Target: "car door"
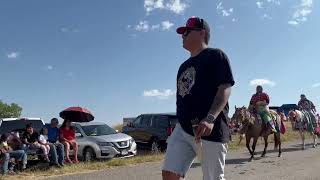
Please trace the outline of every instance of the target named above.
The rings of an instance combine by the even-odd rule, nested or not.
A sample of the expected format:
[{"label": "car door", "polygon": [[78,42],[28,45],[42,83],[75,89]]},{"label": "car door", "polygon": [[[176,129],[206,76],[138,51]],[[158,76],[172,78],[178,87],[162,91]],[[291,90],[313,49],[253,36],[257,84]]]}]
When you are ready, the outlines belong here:
[{"label": "car door", "polygon": [[127,126],[126,129],[125,133],[131,136],[136,142],[140,142],[142,141],[141,128],[141,123],[143,116],[141,116],[143,115],[139,116],[134,120],[133,121],[130,126]]},{"label": "car door", "polygon": [[169,126],[169,117],[166,115],[159,115],[154,118],[155,125],[154,132],[155,133],[158,139],[158,140],[163,141],[165,141],[166,140],[168,135],[167,131]]},{"label": "car door", "polygon": [[154,133],[152,125],[152,120],[153,116],[151,115],[145,115],[141,120],[141,129],[140,127],[141,135],[141,141],[145,143],[151,142],[150,141],[152,136],[153,138],[154,134]]}]

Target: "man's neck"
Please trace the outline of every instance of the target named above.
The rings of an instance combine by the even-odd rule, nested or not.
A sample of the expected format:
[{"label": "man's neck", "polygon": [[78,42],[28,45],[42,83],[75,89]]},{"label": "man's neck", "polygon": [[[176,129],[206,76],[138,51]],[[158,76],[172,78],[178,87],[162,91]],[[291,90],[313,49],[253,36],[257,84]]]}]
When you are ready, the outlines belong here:
[{"label": "man's neck", "polygon": [[195,57],[196,56],[200,53],[205,49],[209,47],[205,44],[201,44],[201,46],[191,51],[190,50],[191,57]]}]

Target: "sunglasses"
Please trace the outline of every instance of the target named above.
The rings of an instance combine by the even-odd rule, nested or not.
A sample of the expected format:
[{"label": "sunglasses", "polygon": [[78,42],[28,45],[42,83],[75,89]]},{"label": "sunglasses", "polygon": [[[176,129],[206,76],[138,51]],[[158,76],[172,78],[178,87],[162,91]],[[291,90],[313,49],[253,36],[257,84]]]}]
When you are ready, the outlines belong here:
[{"label": "sunglasses", "polygon": [[203,29],[201,28],[188,28],[183,34],[184,37],[187,37],[191,31],[200,31]]}]

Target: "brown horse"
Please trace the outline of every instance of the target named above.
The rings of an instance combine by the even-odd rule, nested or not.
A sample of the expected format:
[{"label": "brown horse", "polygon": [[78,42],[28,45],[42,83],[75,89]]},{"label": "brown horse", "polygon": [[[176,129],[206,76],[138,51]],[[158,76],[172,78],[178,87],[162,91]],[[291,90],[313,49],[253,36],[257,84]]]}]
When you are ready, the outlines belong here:
[{"label": "brown horse", "polygon": [[[250,162],[254,159],[256,145],[258,138],[262,136],[264,139],[265,145],[264,150],[261,156],[261,157],[265,157],[268,145],[268,139],[269,135],[274,134],[275,146],[275,150],[278,146],[278,153],[279,151],[278,157],[281,157],[281,145],[280,132],[272,132],[271,128],[263,128],[262,123],[262,121],[257,119],[255,115],[251,114],[247,108],[243,106],[243,107],[239,108],[235,107],[235,113],[233,116],[233,120],[234,118],[236,122],[240,123],[242,127],[241,127],[239,132],[241,136],[242,135],[245,134],[246,140],[246,146],[249,151],[251,155]],[[279,125],[281,124],[281,120],[279,115],[274,111],[270,110],[270,111],[276,118],[276,120]],[[250,147],[250,142],[252,138],[253,139],[252,150]]]}]

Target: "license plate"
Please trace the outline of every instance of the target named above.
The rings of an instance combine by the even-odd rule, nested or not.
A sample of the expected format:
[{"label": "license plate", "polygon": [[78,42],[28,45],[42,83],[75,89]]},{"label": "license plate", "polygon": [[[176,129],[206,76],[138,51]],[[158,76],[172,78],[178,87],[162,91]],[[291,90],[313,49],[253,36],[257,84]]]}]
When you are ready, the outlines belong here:
[{"label": "license plate", "polygon": [[122,152],[121,150],[121,155],[127,155],[128,153],[128,151],[127,150],[123,150]]}]

